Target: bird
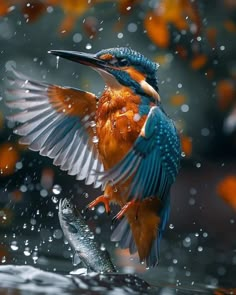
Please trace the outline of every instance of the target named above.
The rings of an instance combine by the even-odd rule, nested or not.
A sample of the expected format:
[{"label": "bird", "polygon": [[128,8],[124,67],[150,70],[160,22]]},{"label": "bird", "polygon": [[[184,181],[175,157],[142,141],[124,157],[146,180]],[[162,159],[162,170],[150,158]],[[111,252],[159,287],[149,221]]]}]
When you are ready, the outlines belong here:
[{"label": "bird", "polygon": [[159,262],[160,242],[169,217],[170,207],[170,191],[180,168],[181,149],[178,132],[173,121],[164,110],[159,93],[158,80],[158,69],[159,65],[133,49],[126,47],[116,47],[102,50],[94,54],[83,52],[64,50],[50,50],[50,54],[90,67],[101,75],[105,84],[104,90],[99,97],[90,92],[75,88],[56,85],[35,81],[13,69],[13,76],[8,80],[11,85],[6,103],[13,112],[8,116],[8,120],[19,123],[13,132],[21,136],[20,143],[28,145],[31,150],[38,151],[42,155],[53,159],[54,164],[67,171],[69,175],[75,175],[77,180],[84,180],[87,185],[93,184],[95,188],[101,187],[103,193],[87,205],[88,209],[94,207],[100,203],[104,204],[106,213],[111,213],[111,203],[117,204],[120,210],[113,219],[114,225],[110,240],[118,242],[122,249],[129,249],[130,254],[138,253],[140,262],[146,263],[146,267],[156,267]]}]

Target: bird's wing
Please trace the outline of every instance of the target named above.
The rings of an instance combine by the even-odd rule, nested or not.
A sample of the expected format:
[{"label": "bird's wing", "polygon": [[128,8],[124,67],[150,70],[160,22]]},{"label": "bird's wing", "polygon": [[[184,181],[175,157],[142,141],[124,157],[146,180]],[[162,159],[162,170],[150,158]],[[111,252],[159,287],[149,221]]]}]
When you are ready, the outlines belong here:
[{"label": "bird's wing", "polygon": [[99,177],[100,180],[104,182],[110,182],[115,185],[115,184],[124,182],[131,177],[131,183],[128,194],[130,199],[141,199],[152,196],[157,196],[165,202],[165,200],[169,194],[171,184],[173,183],[179,169],[180,151],[180,144],[177,132],[173,122],[159,107],[156,106],[151,108],[141,131],[132,148],[120,162],[111,169],[102,173]]},{"label": "bird's wing", "polygon": [[95,187],[99,187],[102,183],[97,180],[97,176],[93,171],[104,171],[103,166],[99,158],[94,138],[93,128],[95,127],[94,118],[94,114],[96,110],[96,97],[94,94],[73,88],[57,86],[31,80],[27,77],[13,70],[14,78],[9,78],[10,87],[8,90],[8,96],[6,103],[10,109],[18,109],[14,113],[8,116],[8,120],[20,123],[13,132],[21,136],[20,143],[29,145],[30,150],[39,151],[41,155],[47,156],[54,159],[54,164],[59,166],[63,170],[67,170],[69,175],[76,175],[76,178],[80,180],[86,179],[86,184],[92,184],[93,182]]}]

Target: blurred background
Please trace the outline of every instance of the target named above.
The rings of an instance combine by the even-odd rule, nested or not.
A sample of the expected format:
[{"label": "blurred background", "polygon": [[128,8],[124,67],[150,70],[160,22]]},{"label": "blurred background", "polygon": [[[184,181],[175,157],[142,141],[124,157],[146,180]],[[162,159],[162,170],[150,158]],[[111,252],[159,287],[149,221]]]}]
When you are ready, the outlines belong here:
[{"label": "blurred background", "polygon": [[[136,256],[130,258],[128,252],[122,251],[113,243],[109,242],[111,217],[105,216],[103,206],[86,213],[88,223],[99,239],[109,250],[115,263],[122,272],[137,272],[152,283],[182,285],[193,288],[198,284],[224,288],[236,288],[236,113],[236,0],[207,1],[199,0],[113,0],[1,0],[0,5],[0,222],[0,264],[31,264],[50,271],[67,272],[74,268],[71,262],[71,250],[63,238],[57,218],[58,200],[63,197],[74,196],[74,201],[81,210],[101,192],[87,186],[53,166],[51,160],[30,151],[24,146],[19,145],[13,131],[14,125],[6,121],[7,110],[4,104],[7,72],[13,67],[32,78],[64,86],[72,86],[91,91],[99,95],[104,87],[103,81],[95,72],[78,64],[63,60],[58,60],[46,52],[52,49],[62,49],[82,51],[94,53],[105,48],[120,46],[127,46],[140,52],[160,64],[159,71],[159,82],[160,94],[164,108],[175,121],[181,137],[182,147],[182,168],[172,191],[171,216],[161,244],[160,264],[156,270],[146,270],[144,266],[139,264]],[[114,206],[113,214],[118,211]]]}]

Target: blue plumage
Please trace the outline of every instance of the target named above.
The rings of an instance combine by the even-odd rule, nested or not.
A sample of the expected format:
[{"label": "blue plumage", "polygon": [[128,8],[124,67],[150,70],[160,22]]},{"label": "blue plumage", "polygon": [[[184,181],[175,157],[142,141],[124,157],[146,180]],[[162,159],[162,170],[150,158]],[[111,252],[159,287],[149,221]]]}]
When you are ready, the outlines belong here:
[{"label": "blue plumage", "polygon": [[121,248],[129,248],[131,254],[137,251],[141,260],[145,260],[148,266],[156,266],[158,262],[159,244],[169,216],[170,206],[170,190],[178,172],[181,152],[179,138],[173,122],[167,115],[162,107],[158,90],[158,65],[136,51],[124,47],[102,50],[95,54],[77,52],[73,51],[50,51],[56,55],[89,66],[97,71],[103,78],[106,84],[105,90],[98,99],[94,94],[78,89],[65,87],[32,81],[14,71],[15,79],[9,79],[15,89],[9,89],[10,94],[14,98],[7,101],[9,107],[17,110],[9,119],[20,123],[15,132],[21,136],[21,142],[44,155],[54,159],[53,163],[77,178],[97,187],[101,186],[105,193],[89,204],[90,208],[102,201],[105,205],[106,211],[110,212],[109,203],[114,202],[121,206],[120,217],[125,216],[114,230],[111,239],[120,242]]}]

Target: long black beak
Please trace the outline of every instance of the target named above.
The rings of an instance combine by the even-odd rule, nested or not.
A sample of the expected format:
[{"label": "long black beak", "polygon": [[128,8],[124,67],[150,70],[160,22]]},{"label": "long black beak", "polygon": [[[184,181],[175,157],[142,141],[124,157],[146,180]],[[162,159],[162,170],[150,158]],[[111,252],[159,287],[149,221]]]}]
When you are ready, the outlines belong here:
[{"label": "long black beak", "polygon": [[48,51],[48,53],[76,62],[89,66],[99,68],[104,68],[106,65],[107,64],[103,61],[97,58],[95,54],[91,54],[87,53],[73,51],[55,50],[50,50],[52,51]]}]

